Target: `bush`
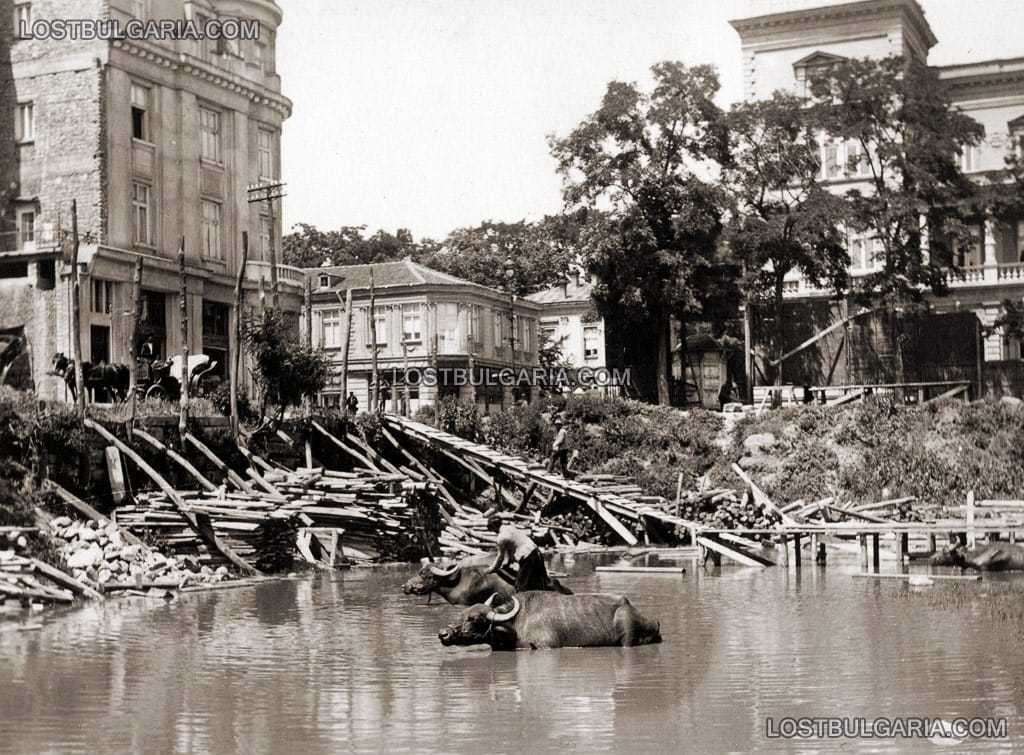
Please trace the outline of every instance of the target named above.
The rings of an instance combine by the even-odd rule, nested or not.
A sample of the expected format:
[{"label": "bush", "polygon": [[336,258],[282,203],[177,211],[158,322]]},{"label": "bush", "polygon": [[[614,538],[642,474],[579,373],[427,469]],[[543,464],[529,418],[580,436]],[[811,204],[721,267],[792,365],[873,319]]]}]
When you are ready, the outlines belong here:
[{"label": "bush", "polygon": [[460,400],[452,396],[447,396],[441,399],[439,408],[440,416],[440,429],[466,439],[475,441],[478,436],[480,417],[475,403],[467,400]]}]

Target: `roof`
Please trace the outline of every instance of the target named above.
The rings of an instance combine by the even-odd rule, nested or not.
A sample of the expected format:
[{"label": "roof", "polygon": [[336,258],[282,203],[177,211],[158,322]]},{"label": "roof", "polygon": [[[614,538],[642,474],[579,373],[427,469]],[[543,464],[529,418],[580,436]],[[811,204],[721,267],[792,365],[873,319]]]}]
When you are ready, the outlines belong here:
[{"label": "roof", "polygon": [[330,275],[330,288],[342,290],[349,289],[370,289],[371,271],[375,289],[393,287],[431,285],[470,286],[487,290],[494,290],[467,280],[435,270],[406,258],[402,260],[369,264],[323,267],[314,269],[316,275]]},{"label": "roof", "polygon": [[578,286],[575,279],[570,279],[565,283],[537,292],[526,297],[530,301],[540,304],[552,304],[574,302],[589,302],[592,296],[594,284],[581,280]]}]

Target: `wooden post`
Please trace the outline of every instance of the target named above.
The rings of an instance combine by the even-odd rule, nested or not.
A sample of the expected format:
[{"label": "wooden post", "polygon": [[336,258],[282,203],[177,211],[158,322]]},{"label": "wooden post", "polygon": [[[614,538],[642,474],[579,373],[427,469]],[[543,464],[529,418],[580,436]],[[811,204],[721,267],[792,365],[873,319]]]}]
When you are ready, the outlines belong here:
[{"label": "wooden post", "polygon": [[876,573],[880,571],[880,546],[879,548],[880,537],[878,533],[874,533],[872,536],[872,546],[873,568]]},{"label": "wooden post", "polygon": [[675,503],[675,516],[679,518],[681,509],[681,500],[684,478],[684,473],[680,472],[677,481],[677,491]]},{"label": "wooden post", "polygon": [[799,569],[801,565],[801,535],[794,535],[793,541],[794,543],[794,564],[797,569]]},{"label": "wooden post", "polygon": [[81,299],[79,262],[80,240],[78,229],[77,200],[72,199],[72,229],[73,243],[71,264],[72,268],[72,304],[71,321],[72,339],[71,343],[73,364],[75,373],[75,391],[76,411],[80,421],[85,419],[85,403],[83,366],[81,340]]},{"label": "wooden post", "polygon": [[[342,401],[345,405],[349,391],[348,384],[348,369],[351,338],[352,322],[352,290],[347,288],[344,302],[345,312],[345,325],[344,338],[342,346]],[[340,292],[337,293],[340,301]]]},{"label": "wooden post", "polygon": [[[304,298],[305,344],[308,349],[312,350],[312,320],[311,275],[308,271],[304,275]],[[311,437],[311,428],[308,423],[312,419],[313,411],[313,396],[306,396],[305,402],[307,419],[304,448],[307,468],[312,468],[313,464]],[[345,398],[343,394],[342,399],[343,405]]]},{"label": "wooden post", "polygon": [[408,418],[410,415],[410,389],[408,380],[409,376],[408,347],[403,333],[402,345],[403,359],[403,368],[404,372],[403,381],[403,398],[404,402],[403,411],[403,416]]},{"label": "wooden post", "polygon": [[133,279],[131,316],[129,334],[130,371],[130,407],[129,432],[134,430],[137,408],[139,347],[138,346],[138,324],[142,316],[142,305],[141,289],[144,259],[140,254],[136,259]]},{"label": "wooden post", "polygon": [[936,536],[934,531],[928,533],[928,544],[929,552],[934,554],[936,551]]},{"label": "wooden post", "polygon": [[859,535],[860,555],[860,560],[861,572],[868,572],[868,559],[867,536],[863,534]]},{"label": "wooden post", "polygon": [[899,565],[901,569],[908,565],[909,545],[909,532],[903,532],[898,535],[899,545]]},{"label": "wooden post", "polygon": [[279,307],[279,289],[276,245],[275,241],[276,235],[275,199],[271,195],[271,191],[268,189],[267,201],[269,216],[268,218],[270,227],[269,232],[270,260],[271,298],[272,307],[276,312]]},{"label": "wooden post", "polygon": [[182,368],[180,404],[179,415],[179,435],[183,447],[184,444],[183,436],[187,430],[190,376],[188,365],[189,350],[188,345],[188,337],[187,284],[185,258],[185,239],[182,234],[179,241],[178,259],[180,296],[179,304]]},{"label": "wooden post", "polygon": [[235,281],[234,296],[234,302],[232,314],[232,326],[229,336],[232,341],[229,345],[230,352],[229,363],[230,424],[233,441],[237,441],[240,427],[238,402],[242,357],[242,338],[241,334],[243,313],[243,284],[248,254],[248,231],[242,231],[242,239],[241,258]]},{"label": "wooden post", "polygon": [[744,307],[744,343],[745,351],[744,366],[746,374],[745,399],[745,403],[752,405],[754,402],[753,395],[754,373],[754,368],[752,346],[752,317],[751,304],[748,297]]},{"label": "wooden post", "polygon": [[788,543],[785,535],[783,535],[777,545],[777,550],[779,557],[779,566],[788,567],[789,563]]},{"label": "wooden post", "polygon": [[369,310],[368,317],[371,339],[371,378],[372,382],[371,393],[371,403],[370,412],[378,414],[380,392],[377,353],[376,320],[375,315],[375,292],[373,268],[371,264],[369,272]]},{"label": "wooden post", "polygon": [[975,510],[975,495],[973,490],[967,492],[966,517],[967,539],[966,545],[968,549],[974,549],[976,542],[976,536],[974,528]]}]

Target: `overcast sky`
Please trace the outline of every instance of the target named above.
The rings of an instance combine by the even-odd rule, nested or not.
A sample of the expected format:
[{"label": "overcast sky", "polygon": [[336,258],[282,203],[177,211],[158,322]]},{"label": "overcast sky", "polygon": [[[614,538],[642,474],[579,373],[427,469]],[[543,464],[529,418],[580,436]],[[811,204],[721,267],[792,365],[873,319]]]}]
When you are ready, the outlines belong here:
[{"label": "overcast sky", "polygon": [[[817,0],[277,0],[285,13],[276,48],[284,93],[294,101],[294,113],[284,126],[282,162],[288,192],[283,211],[285,232],[300,221],[325,229],[366,224],[370,230],[408,228],[415,236],[441,238],[454,228],[495,221],[535,220],[561,208],[560,182],[545,139],[550,132],[562,136],[597,106],[609,80],[643,81],[651,64],[665,59],[717,65],[722,81],[721,105],[741,97],[739,37],[728,24],[728,19],[830,3]],[[939,41],[929,59],[936,64],[1024,56],[1020,0],[919,0]]]}]

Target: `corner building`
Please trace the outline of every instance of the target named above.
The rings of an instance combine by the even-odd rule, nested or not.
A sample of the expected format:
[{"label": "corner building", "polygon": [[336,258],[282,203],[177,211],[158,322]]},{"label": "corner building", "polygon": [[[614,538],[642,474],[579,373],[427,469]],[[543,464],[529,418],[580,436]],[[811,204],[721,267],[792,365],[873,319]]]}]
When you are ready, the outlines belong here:
[{"label": "corner building", "polygon": [[[13,0],[0,18],[0,326],[25,325],[32,346],[35,382],[43,398],[64,397],[62,381],[46,374],[53,352],[71,353],[71,294],[72,200],[77,202],[80,243],[82,358],[94,362],[129,362],[132,282],[136,259],[143,258],[143,317],[138,329],[140,339],[153,335],[161,358],[181,352],[178,247],[183,236],[186,259],[188,346],[191,354],[208,353],[225,371],[230,352],[229,327],[243,230],[249,237],[249,261],[245,271],[245,307],[255,307],[261,280],[269,281],[270,241],[280,250],[280,208],[248,201],[247,186],[279,180],[281,125],[291,112],[291,102],[283,96],[275,64],[275,36],[283,14],[273,0]],[[201,30],[209,20],[244,20],[259,31],[253,39],[219,40],[20,38],[21,27],[58,19],[139,20],[192,19]],[[298,312],[302,296],[302,272],[280,265],[280,307]]]}]

